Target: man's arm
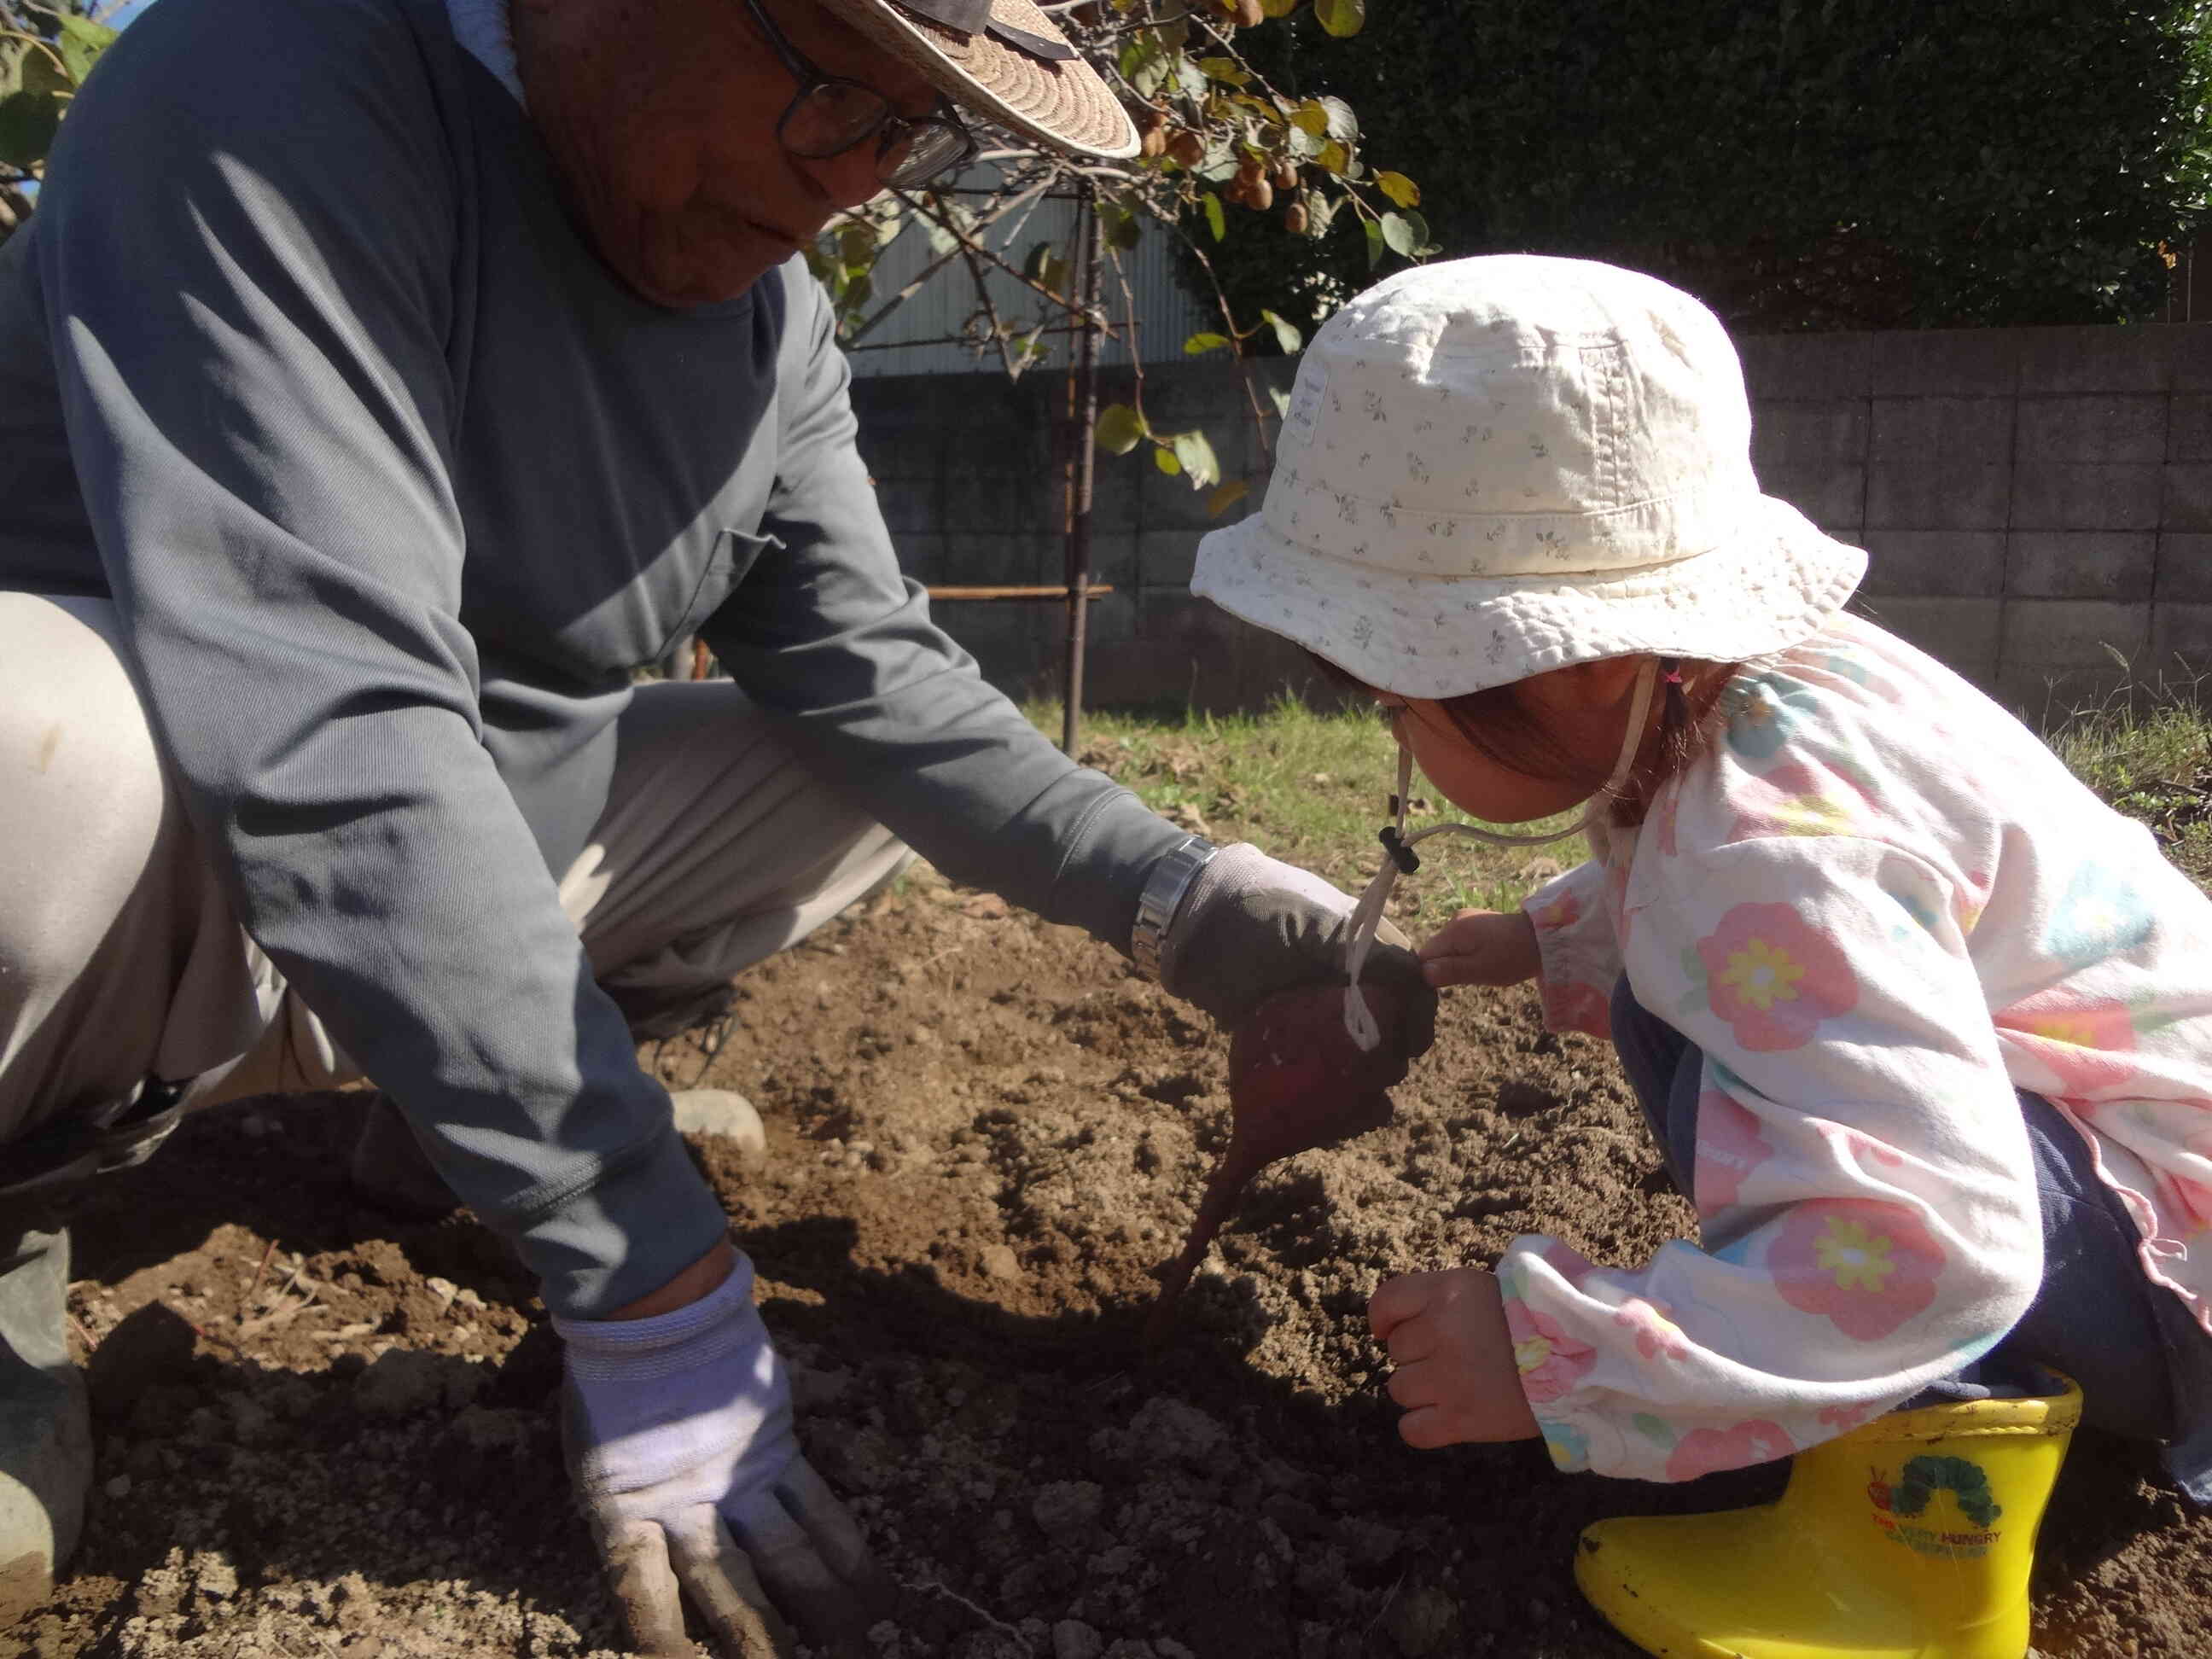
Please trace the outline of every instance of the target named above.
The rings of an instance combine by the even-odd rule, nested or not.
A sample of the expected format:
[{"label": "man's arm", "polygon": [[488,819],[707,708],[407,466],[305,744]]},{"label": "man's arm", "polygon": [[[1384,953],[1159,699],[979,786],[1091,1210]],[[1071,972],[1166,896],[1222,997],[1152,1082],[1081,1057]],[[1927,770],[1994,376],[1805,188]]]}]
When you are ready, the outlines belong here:
[{"label": "man's arm", "polygon": [[72,456],[155,730],[247,927],[351,1056],[401,1103],[457,1192],[517,1242],[556,1312],[587,1316],[632,1301],[708,1252],[726,1223],[673,1133],[663,1091],[639,1071],[623,1021],[594,982],[533,838],[482,744],[474,644],[457,619],[464,538],[450,477],[456,395],[447,361],[459,202],[439,88],[398,8],[374,0],[322,0],[314,7],[197,0],[148,12],[108,56],[73,110],[32,230]]},{"label": "man's arm", "polygon": [[819,285],[796,259],[764,282],[783,283],[787,307],[780,367],[781,455],[778,483],[762,529],[775,539],[702,633],[736,680],[783,722],[793,743],[886,824],[956,880],[990,889],[1054,921],[1077,925],[1126,951],[1140,889],[1160,855],[1187,837],[1108,777],[1073,764],[981,676],[972,659],[930,621],[923,590],[902,577],[855,441],[846,362],[834,344],[832,313]]}]

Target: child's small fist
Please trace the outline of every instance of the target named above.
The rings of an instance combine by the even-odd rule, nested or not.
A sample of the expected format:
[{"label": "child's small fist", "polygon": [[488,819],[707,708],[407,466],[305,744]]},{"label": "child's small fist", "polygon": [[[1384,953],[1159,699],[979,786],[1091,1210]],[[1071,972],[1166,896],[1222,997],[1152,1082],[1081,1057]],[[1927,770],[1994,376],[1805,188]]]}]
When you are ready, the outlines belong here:
[{"label": "child's small fist", "polygon": [[1386,1344],[1393,1365],[1388,1392],[1405,1410],[1398,1428],[1407,1444],[1425,1449],[1463,1442],[1493,1442],[1530,1437],[1540,1431],[1522,1394],[1498,1281],[1485,1269],[1468,1268],[1404,1275],[1388,1280],[1375,1292],[1368,1307],[1376,1338]]},{"label": "child's small fist", "polygon": [[1541,965],[1534,924],[1523,911],[1462,910],[1422,944],[1418,951],[1428,984],[1439,988],[1464,984],[1501,986],[1520,983],[1536,975]]}]

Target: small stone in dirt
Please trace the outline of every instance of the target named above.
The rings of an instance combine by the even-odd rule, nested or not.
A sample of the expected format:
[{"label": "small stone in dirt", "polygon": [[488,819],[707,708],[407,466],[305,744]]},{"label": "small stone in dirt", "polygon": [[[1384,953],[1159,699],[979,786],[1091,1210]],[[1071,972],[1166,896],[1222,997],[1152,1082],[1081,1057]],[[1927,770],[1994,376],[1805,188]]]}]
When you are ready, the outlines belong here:
[{"label": "small stone in dirt", "polygon": [[1103,1509],[1103,1494],[1102,1487],[1093,1481],[1062,1480],[1047,1483],[1040,1488],[1032,1505],[1032,1517],[1042,1529],[1052,1535],[1063,1538],[1085,1531],[1096,1522]]},{"label": "small stone in dirt", "polygon": [[1413,1659],[1443,1651],[1454,1638],[1460,1618],[1459,1605],[1437,1587],[1424,1586],[1395,1601],[1386,1618],[1385,1626],[1401,1653]]},{"label": "small stone in dirt", "polygon": [[200,1551],[195,1553],[191,1560],[194,1587],[201,1593],[217,1600],[234,1596],[239,1589],[236,1571],[228,1560],[210,1552]]},{"label": "small stone in dirt", "polygon": [[1002,1279],[1013,1279],[1021,1277],[1021,1269],[1018,1257],[1010,1247],[1004,1244],[994,1244],[983,1248],[980,1256],[981,1269],[989,1277]]},{"label": "small stone in dirt", "polygon": [[1052,1627],[1052,1659],[1098,1659],[1105,1647],[1104,1638],[1094,1628],[1079,1620],[1069,1619],[1060,1620]]},{"label": "small stone in dirt", "polygon": [[118,1474],[106,1482],[103,1490],[110,1499],[121,1499],[127,1497],[131,1488],[132,1483],[129,1474],[125,1473]]},{"label": "small stone in dirt", "polygon": [[757,1109],[746,1097],[734,1091],[719,1089],[696,1089],[675,1091],[671,1097],[675,1126],[681,1133],[714,1135],[730,1141],[749,1158],[765,1155],[766,1145],[765,1130]]}]

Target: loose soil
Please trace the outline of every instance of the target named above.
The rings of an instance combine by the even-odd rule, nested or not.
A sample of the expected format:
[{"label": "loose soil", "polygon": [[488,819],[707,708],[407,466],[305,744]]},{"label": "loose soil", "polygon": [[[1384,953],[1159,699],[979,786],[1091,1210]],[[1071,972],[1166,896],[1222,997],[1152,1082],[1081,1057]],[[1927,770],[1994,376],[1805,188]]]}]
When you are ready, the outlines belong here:
[{"label": "loose soil", "polygon": [[[749,1170],[726,1142],[694,1143],[757,1266],[767,1316],[793,1361],[806,1443],[861,1516],[902,1594],[874,1634],[884,1659],[1337,1659],[1469,1654],[1620,1659],[1632,1653],[1584,1607],[1570,1578],[1575,1534],[1593,1518],[1756,1502],[1778,1487],[1773,1468],[1670,1487],[1556,1474],[1535,1445],[1413,1453],[1398,1442],[1363,1303],[1386,1273],[1492,1258],[1518,1232],[1553,1233],[1601,1261],[1633,1264],[1688,1228],[1606,1048],[1543,1033],[1527,994],[1455,996],[1434,1053],[1399,1091],[1394,1126],[1266,1173],[1187,1296],[1172,1349],[1148,1361],[1136,1340],[1158,1267],[1174,1253],[1227,1123],[1224,1042],[1089,941],[925,876],[747,976],[723,1027],[644,1051],[673,1087],[719,1083],[749,1093],[768,1121],[769,1161]],[[189,1122],[151,1163],[97,1188],[79,1218],[73,1318],[93,1387],[99,1460],[93,1506],[73,1575],[46,1607],[0,1638],[0,1659],[320,1659],[453,1655],[582,1656],[621,1645],[565,1487],[550,1408],[559,1356],[514,1259],[466,1215],[399,1223],[355,1200],[342,1172],[362,1096],[261,1098]],[[2035,1595],[2039,1650],[2049,1656],[2204,1656],[2212,1624],[2212,1522],[2188,1515],[2140,1447],[2081,1434],[2045,1527]]]}]

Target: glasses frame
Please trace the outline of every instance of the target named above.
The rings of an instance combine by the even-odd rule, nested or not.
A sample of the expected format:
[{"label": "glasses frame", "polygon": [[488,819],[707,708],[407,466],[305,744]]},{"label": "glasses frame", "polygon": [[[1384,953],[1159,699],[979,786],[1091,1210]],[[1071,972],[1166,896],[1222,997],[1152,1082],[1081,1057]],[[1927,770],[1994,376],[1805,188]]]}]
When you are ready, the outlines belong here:
[{"label": "glasses frame", "polygon": [[[748,10],[798,87],[776,124],[777,142],[789,153],[802,159],[822,161],[844,155],[872,138],[876,139],[878,179],[886,187],[911,190],[967,166],[978,152],[977,140],[941,94],[935,112],[914,118],[900,115],[890,99],[877,88],[848,78],[826,75],[793,45],[769,16],[760,0],[745,0]],[[812,154],[792,144],[786,131],[805,101],[825,87],[848,88],[868,95],[882,106],[882,116],[875,124],[833,149]],[[961,146],[957,155],[919,177],[902,180],[881,166],[883,159],[901,140],[933,130],[951,132]]]}]

